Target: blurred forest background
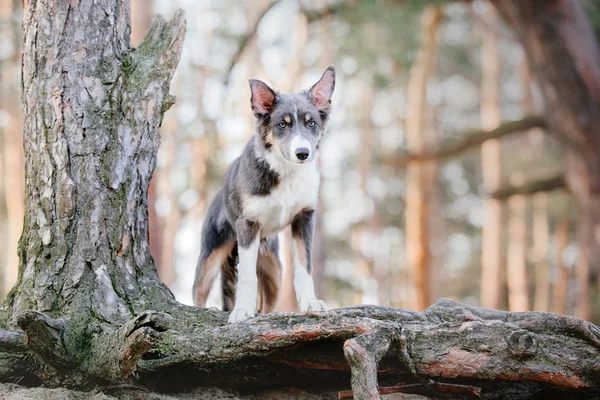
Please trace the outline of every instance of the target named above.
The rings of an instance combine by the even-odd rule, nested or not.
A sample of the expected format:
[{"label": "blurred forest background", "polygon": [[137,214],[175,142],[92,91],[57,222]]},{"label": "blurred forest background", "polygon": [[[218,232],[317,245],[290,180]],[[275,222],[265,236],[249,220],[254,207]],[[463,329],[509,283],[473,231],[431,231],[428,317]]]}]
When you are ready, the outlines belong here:
[{"label": "blurred forest background", "polygon": [[[178,102],[166,115],[161,128],[162,143],[150,192],[152,209],[150,216],[151,251],[162,279],[182,302],[192,304],[191,289],[199,250],[201,223],[208,204],[222,182],[227,165],[238,156],[253,130],[247,79],[256,77],[283,91],[307,89],[330,63],[337,66],[337,82],[329,133],[321,152],[322,190],[315,248],[315,278],[319,297],[333,307],[364,303],[423,309],[440,297],[451,297],[470,304],[503,309],[553,311],[600,322],[600,263],[580,256],[580,211],[564,183],[564,144],[544,129],[542,97],[517,39],[485,1],[301,0],[132,0],[132,43],[138,44],[154,15],[163,14],[168,20],[178,7],[186,10],[188,30],[182,59],[171,89]],[[23,216],[24,175],[20,94],[21,0],[0,0],[0,299],[4,297],[17,278],[17,247]],[[280,310],[296,309],[291,277],[287,270],[291,257],[284,244],[281,255],[284,265],[284,289]],[[581,0],[596,31],[600,33],[600,7],[592,0]],[[212,296],[212,305],[219,305],[219,296]]]}]

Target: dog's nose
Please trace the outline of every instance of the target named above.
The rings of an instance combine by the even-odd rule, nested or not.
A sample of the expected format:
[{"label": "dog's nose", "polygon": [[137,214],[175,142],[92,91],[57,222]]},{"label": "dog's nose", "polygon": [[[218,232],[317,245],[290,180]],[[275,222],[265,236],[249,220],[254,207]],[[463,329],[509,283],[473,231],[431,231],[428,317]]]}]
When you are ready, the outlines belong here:
[{"label": "dog's nose", "polygon": [[299,160],[306,160],[309,156],[310,153],[308,148],[297,148],[295,152],[296,155]]}]

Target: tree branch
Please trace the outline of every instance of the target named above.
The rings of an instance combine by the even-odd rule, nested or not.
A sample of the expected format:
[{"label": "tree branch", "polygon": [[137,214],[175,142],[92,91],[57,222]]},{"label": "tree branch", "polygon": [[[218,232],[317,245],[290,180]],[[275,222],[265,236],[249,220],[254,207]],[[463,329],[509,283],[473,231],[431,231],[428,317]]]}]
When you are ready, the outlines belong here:
[{"label": "tree branch", "polygon": [[231,73],[236,64],[238,63],[242,56],[245,50],[252,41],[256,36],[259,24],[267,13],[281,0],[272,0],[262,11],[259,15],[254,23],[251,28],[241,39],[237,50],[232,57],[228,67],[226,68],[224,83],[226,87],[228,85]]},{"label": "tree branch", "polygon": [[494,192],[490,193],[490,197],[499,200],[505,200],[516,195],[531,195],[540,192],[547,192],[562,189],[567,189],[566,181],[562,173],[557,175],[542,179],[526,183],[520,186],[510,186],[502,188]]},{"label": "tree branch", "polygon": [[459,155],[465,152],[478,147],[486,141],[510,135],[527,131],[528,129],[545,126],[544,118],[533,116],[516,121],[506,122],[491,131],[479,130],[475,130],[464,134],[465,138],[454,144],[449,144],[441,147],[439,150],[417,154],[404,153],[396,156],[389,157],[383,161],[389,165],[395,167],[403,167],[412,162],[420,162],[432,160],[442,161],[449,158]]}]

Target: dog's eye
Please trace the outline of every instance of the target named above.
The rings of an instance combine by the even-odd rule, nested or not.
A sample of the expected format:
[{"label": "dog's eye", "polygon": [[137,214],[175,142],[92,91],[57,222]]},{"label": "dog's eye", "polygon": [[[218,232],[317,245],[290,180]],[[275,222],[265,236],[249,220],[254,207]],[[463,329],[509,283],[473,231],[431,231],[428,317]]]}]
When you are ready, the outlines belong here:
[{"label": "dog's eye", "polygon": [[312,128],[316,126],[316,122],[314,120],[310,120],[308,123],[308,126]]},{"label": "dog's eye", "polygon": [[285,128],[287,126],[286,122],[283,122],[283,121],[279,123],[278,126],[278,127],[283,128]]}]

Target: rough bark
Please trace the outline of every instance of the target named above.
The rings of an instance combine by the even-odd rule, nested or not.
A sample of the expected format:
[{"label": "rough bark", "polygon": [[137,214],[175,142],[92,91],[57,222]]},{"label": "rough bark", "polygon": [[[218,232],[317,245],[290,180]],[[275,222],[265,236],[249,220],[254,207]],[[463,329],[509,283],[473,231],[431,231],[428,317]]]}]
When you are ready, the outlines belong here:
[{"label": "rough bark", "polygon": [[[148,217],[150,253],[155,261],[156,267],[160,275],[160,262],[162,254],[162,246],[160,234],[160,223],[155,207],[157,198],[156,194],[156,179],[151,179],[148,195]],[[133,46],[139,46],[151,23],[153,14],[153,5],[144,0],[131,0],[131,42]]]},{"label": "rough bark", "polygon": [[[504,210],[503,203],[493,198],[489,198],[484,201],[484,209],[485,219],[482,230],[480,297],[480,303],[483,307],[502,308],[502,291],[505,280],[503,274],[503,228]],[[491,130],[498,127],[501,122],[501,72],[496,32],[490,28],[483,32],[483,39],[481,51],[481,124],[483,129]],[[490,140],[483,143],[481,147],[481,166],[483,174],[483,185],[489,193],[498,189],[502,184],[501,142],[497,140]],[[493,26],[497,24],[495,13],[491,9],[486,12],[485,18],[489,25]]]},{"label": "rough bark", "polygon": [[[571,0],[526,1],[493,0],[494,4],[504,19],[515,32],[525,49],[525,53],[546,101],[546,116],[550,129],[566,142],[566,182],[579,204],[582,224],[578,225],[579,253],[582,259],[578,267],[579,284],[577,298],[584,306],[589,304],[589,272],[599,270],[600,240],[600,167],[600,93],[600,47],[581,1]],[[579,311],[581,315],[589,316],[590,307],[584,307]]]},{"label": "rough bark", "polygon": [[[24,42],[22,82],[23,92],[26,193],[26,215],[19,247],[20,260],[18,281],[6,300],[2,321],[5,326],[14,329],[17,325],[26,332],[28,344],[45,371],[43,380],[83,384],[93,377],[110,381],[127,375],[133,368],[122,366],[138,359],[164,328],[154,321],[144,322],[140,330],[131,328],[125,336],[116,337],[114,329],[129,321],[138,321],[143,312],[176,304],[170,292],[158,279],[148,248],[148,186],[155,164],[159,138],[157,131],[164,113],[175,100],[167,91],[180,55],[185,29],[183,14],[178,12],[169,24],[157,17],[144,40],[137,49],[130,48],[129,1],[82,1],[78,3],[39,0],[25,3],[23,20]],[[109,366],[124,368],[124,373],[114,373]],[[70,368],[77,372],[64,374]]]},{"label": "rough bark", "polygon": [[[377,369],[380,383],[421,383],[424,394],[436,389],[428,381],[459,384],[476,381],[483,398],[494,398],[518,382],[524,399],[541,390],[577,390],[590,396],[600,383],[600,329],[592,324],[572,317],[536,312],[514,313],[489,310],[466,306],[450,300],[442,300],[422,313],[407,310],[370,306],[349,307],[318,314],[277,313],[258,317],[244,324],[232,325],[226,323],[226,314],[213,310],[203,310],[181,307],[173,320],[166,322],[171,328],[162,333],[162,340],[146,353],[138,363],[137,373],[122,382],[156,390],[185,390],[199,386],[222,386],[230,388],[261,388],[277,386],[297,386],[323,390],[347,388],[350,369],[354,378],[353,388],[357,399],[371,399],[377,389],[374,369],[380,359]],[[51,318],[39,324],[45,334],[35,334],[48,343],[62,343],[54,338],[64,328]],[[145,314],[115,332],[102,337],[110,342],[129,326],[150,327],[144,321],[149,317]],[[40,357],[49,351],[55,355],[54,364],[64,360],[65,349],[60,346],[44,346],[35,356]],[[167,321],[162,314],[156,314],[157,325]],[[100,365],[81,366],[95,372]],[[42,347],[29,345],[32,352]],[[28,329],[27,334],[33,333],[37,330]],[[2,343],[3,350],[9,346]]]},{"label": "rough bark", "polygon": [[[406,174],[406,205],[405,209],[406,237],[406,255],[413,288],[410,307],[421,310],[427,307],[431,302],[430,272],[431,266],[430,235],[430,205],[436,182],[436,164],[433,162],[408,164]],[[442,16],[442,10],[436,6],[428,6],[423,12],[421,19],[421,48],[410,71],[407,98],[407,109],[406,137],[408,148],[414,152],[423,152],[426,148],[436,147],[436,134],[431,119],[431,110],[427,101],[427,84],[434,71],[437,55],[437,45],[436,36]]]}]

